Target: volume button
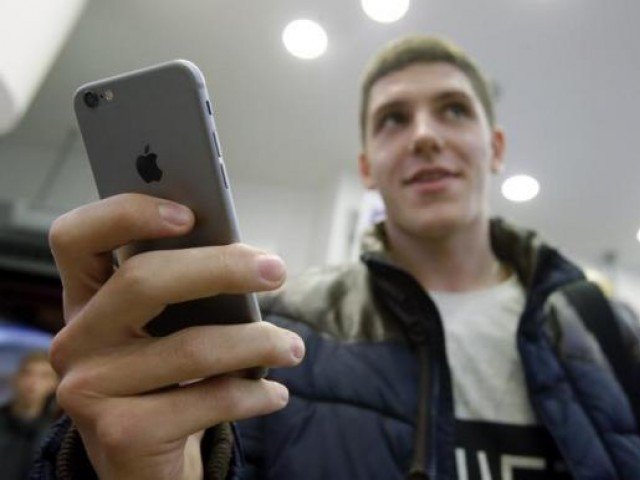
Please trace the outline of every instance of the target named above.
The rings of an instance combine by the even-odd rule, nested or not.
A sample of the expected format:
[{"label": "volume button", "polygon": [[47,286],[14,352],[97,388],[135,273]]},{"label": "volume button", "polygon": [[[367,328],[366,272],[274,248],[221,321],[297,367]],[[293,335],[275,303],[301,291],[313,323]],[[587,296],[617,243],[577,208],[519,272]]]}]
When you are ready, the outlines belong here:
[{"label": "volume button", "polygon": [[213,142],[214,144],[215,153],[218,158],[222,158],[222,152],[221,152],[216,133],[214,130],[212,133]]},{"label": "volume button", "polygon": [[225,189],[229,190],[229,185],[227,180],[226,171],[225,173],[224,163],[222,158],[220,158],[219,163],[221,173]]}]

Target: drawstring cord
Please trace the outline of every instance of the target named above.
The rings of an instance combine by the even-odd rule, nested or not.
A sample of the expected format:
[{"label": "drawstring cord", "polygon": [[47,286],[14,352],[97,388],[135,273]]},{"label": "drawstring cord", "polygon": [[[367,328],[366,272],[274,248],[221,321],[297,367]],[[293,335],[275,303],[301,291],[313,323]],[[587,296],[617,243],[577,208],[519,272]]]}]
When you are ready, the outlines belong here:
[{"label": "drawstring cord", "polygon": [[420,371],[417,415],[414,440],[414,448],[409,471],[407,475],[407,480],[429,480],[429,475],[427,471],[427,455],[430,450],[429,445],[429,418],[427,406],[430,395],[430,384],[426,341],[418,343],[418,349],[417,353]]}]

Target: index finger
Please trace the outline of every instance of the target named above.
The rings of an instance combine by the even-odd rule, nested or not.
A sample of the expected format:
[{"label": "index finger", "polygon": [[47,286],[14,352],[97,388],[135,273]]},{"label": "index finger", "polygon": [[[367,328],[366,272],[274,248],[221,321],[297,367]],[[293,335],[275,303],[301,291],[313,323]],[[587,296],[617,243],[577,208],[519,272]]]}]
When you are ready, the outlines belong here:
[{"label": "index finger", "polygon": [[110,197],[75,209],[63,215],[54,221],[49,233],[49,241],[61,278],[64,290],[65,318],[70,319],[88,301],[113,273],[112,251],[134,241],[183,235],[192,228],[195,220],[192,212],[188,208],[170,201],[141,194],[127,193]]}]

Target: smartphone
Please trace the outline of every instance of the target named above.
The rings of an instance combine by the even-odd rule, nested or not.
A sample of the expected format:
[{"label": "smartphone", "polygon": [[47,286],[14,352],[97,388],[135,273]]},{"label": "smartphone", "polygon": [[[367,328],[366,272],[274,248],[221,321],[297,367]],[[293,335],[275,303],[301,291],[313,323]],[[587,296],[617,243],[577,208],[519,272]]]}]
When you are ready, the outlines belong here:
[{"label": "smartphone", "polygon": [[[190,207],[195,214],[196,222],[193,230],[183,237],[136,242],[119,250],[116,256],[120,262],[140,252],[161,249],[177,249],[215,245],[226,245],[240,241],[238,224],[213,115],[212,106],[203,75],[196,65],[186,60],[176,60],[85,84],[75,92],[74,109],[100,198],[127,192],[141,193],[174,201]],[[146,328],[151,335],[161,336],[195,325],[238,323],[260,321],[260,313],[255,294],[240,295],[221,295],[167,306],[161,314],[149,322]]]}]

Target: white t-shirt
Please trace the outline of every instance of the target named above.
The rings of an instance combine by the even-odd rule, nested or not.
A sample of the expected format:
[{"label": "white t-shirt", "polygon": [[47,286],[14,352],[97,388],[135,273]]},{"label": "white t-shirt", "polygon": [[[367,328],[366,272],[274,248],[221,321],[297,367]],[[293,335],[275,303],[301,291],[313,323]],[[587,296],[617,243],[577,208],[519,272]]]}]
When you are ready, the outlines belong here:
[{"label": "white t-shirt", "polygon": [[443,320],[447,355],[451,373],[454,398],[454,410],[456,419],[495,421],[520,425],[532,425],[537,423],[527,396],[523,370],[516,346],[516,328],[525,304],[525,293],[514,274],[509,279],[496,286],[486,289],[462,293],[430,292]]},{"label": "white t-shirt", "polygon": [[444,329],[447,358],[451,374],[456,424],[456,464],[459,480],[567,479],[568,475],[553,441],[546,430],[539,425],[528,398],[522,365],[516,344],[516,333],[520,317],[525,305],[525,291],[513,274],[509,279],[494,287],[464,293],[429,292],[439,311]]}]

